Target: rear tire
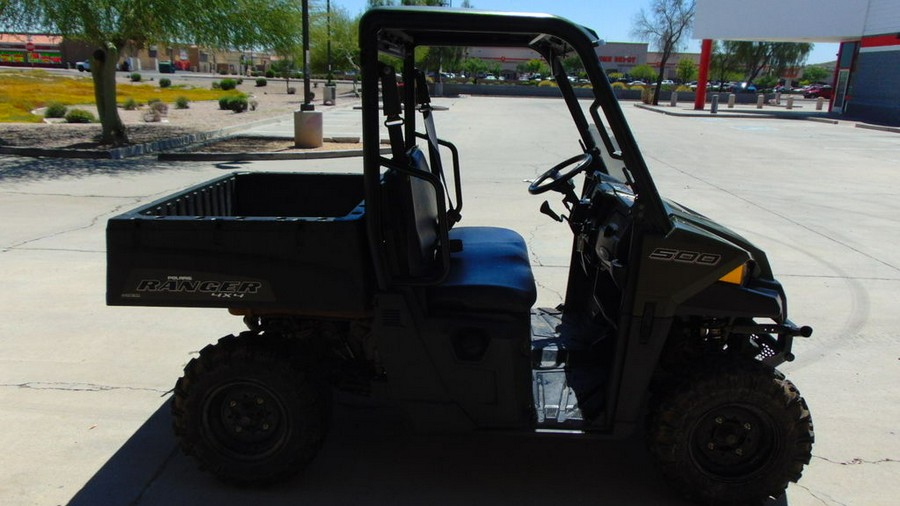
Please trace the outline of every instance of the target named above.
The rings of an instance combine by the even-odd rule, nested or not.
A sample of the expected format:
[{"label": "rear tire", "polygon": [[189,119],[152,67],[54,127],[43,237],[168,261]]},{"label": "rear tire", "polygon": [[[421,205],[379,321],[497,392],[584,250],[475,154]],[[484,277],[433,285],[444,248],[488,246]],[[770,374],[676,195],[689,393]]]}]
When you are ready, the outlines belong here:
[{"label": "rear tire", "polygon": [[668,394],[651,414],[648,435],[648,444],[665,477],[688,497],[710,504],[759,504],[768,498],[782,496],[790,481],[796,482],[801,476],[803,468],[810,460],[814,435],[811,417],[806,403],[794,385],[775,369],[757,362],[741,361],[719,365],[682,384],[677,390]]},{"label": "rear tire", "polygon": [[194,457],[201,468],[228,482],[247,485],[260,485],[284,480],[298,473],[314,458],[324,439],[329,412],[329,391],[326,386],[316,383],[297,362],[298,347],[282,337],[245,332],[238,336],[225,336],[215,345],[208,345],[185,367],[184,374],[176,383],[172,407],[174,430],[184,454]]}]

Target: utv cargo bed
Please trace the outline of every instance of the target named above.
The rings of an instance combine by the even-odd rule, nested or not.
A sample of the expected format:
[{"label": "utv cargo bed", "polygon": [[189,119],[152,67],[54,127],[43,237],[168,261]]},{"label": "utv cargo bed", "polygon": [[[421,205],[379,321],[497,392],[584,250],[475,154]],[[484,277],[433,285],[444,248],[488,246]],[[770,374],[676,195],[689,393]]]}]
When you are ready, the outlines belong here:
[{"label": "utv cargo bed", "polygon": [[359,314],[368,311],[371,278],[365,235],[362,175],[305,173],[236,173],[215,179],[110,219],[107,230],[108,268],[107,302],[111,305],[217,307],[262,311],[297,310],[317,314]]}]

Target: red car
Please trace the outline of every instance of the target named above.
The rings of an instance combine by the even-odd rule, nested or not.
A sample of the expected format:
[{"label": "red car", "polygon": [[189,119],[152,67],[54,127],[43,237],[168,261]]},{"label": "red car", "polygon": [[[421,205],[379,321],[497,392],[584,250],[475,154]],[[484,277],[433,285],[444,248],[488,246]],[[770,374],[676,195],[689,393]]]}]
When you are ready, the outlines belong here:
[{"label": "red car", "polygon": [[832,86],[828,85],[815,84],[808,87],[803,93],[804,98],[815,98],[822,97],[828,99],[832,98],[833,90]]}]

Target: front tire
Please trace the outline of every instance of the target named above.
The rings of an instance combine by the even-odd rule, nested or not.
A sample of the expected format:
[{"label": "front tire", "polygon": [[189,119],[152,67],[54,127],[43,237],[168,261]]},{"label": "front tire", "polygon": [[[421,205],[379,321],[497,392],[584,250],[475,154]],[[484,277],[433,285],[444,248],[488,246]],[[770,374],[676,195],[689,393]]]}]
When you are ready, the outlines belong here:
[{"label": "front tire", "polygon": [[659,403],[651,414],[648,443],[666,478],[687,496],[709,504],[758,504],[770,497],[778,497],[783,494],[790,481],[796,482],[801,476],[803,468],[810,460],[814,435],[811,417],[806,403],[794,385],[775,369],[757,362],[743,361],[728,363],[712,368],[683,384]]},{"label": "front tire", "polygon": [[172,407],[174,431],[185,454],[193,457],[203,469],[230,483],[257,485],[285,480],[302,470],[316,455],[324,438],[328,416],[328,389],[311,378],[297,362],[298,350],[296,345],[281,337],[244,332],[239,336],[228,336],[202,350],[199,357],[190,361],[176,384]]}]

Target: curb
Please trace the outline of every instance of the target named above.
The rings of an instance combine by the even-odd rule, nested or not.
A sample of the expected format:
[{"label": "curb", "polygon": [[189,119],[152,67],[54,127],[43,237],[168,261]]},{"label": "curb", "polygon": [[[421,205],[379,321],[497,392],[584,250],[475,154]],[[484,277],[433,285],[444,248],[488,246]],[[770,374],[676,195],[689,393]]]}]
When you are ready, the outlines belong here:
[{"label": "curb", "polygon": [[822,118],[810,117],[811,118],[806,118],[810,121],[811,121],[830,124],[837,125],[840,123],[838,120],[826,118]]},{"label": "curb", "polygon": [[[217,161],[221,162],[236,161],[294,160],[304,160],[359,157],[363,156],[363,150],[359,149],[347,150],[316,151],[287,153],[260,152],[238,153],[160,153],[157,159],[161,161]],[[390,154],[390,148],[381,148],[380,154]]]},{"label": "curb", "polygon": [[900,127],[894,127],[878,125],[864,124],[860,123],[856,123],[855,127],[857,128],[873,130],[881,131],[900,134]]},{"label": "curb", "polygon": [[800,112],[772,111],[751,111],[731,112],[728,110],[723,111],[720,109],[719,113],[713,114],[707,111],[703,112],[693,112],[669,111],[657,106],[653,106],[641,103],[635,103],[635,107],[661,114],[678,117],[726,118],[768,118],[794,120],[812,120],[816,121],[833,122],[830,118],[824,117],[820,117],[814,113]]},{"label": "curb", "polygon": [[109,151],[87,150],[63,149],[53,149],[25,147],[4,146],[0,148],[0,154],[5,155],[9,155],[31,157],[49,157],[60,158],[83,159],[107,159],[111,158]]}]

